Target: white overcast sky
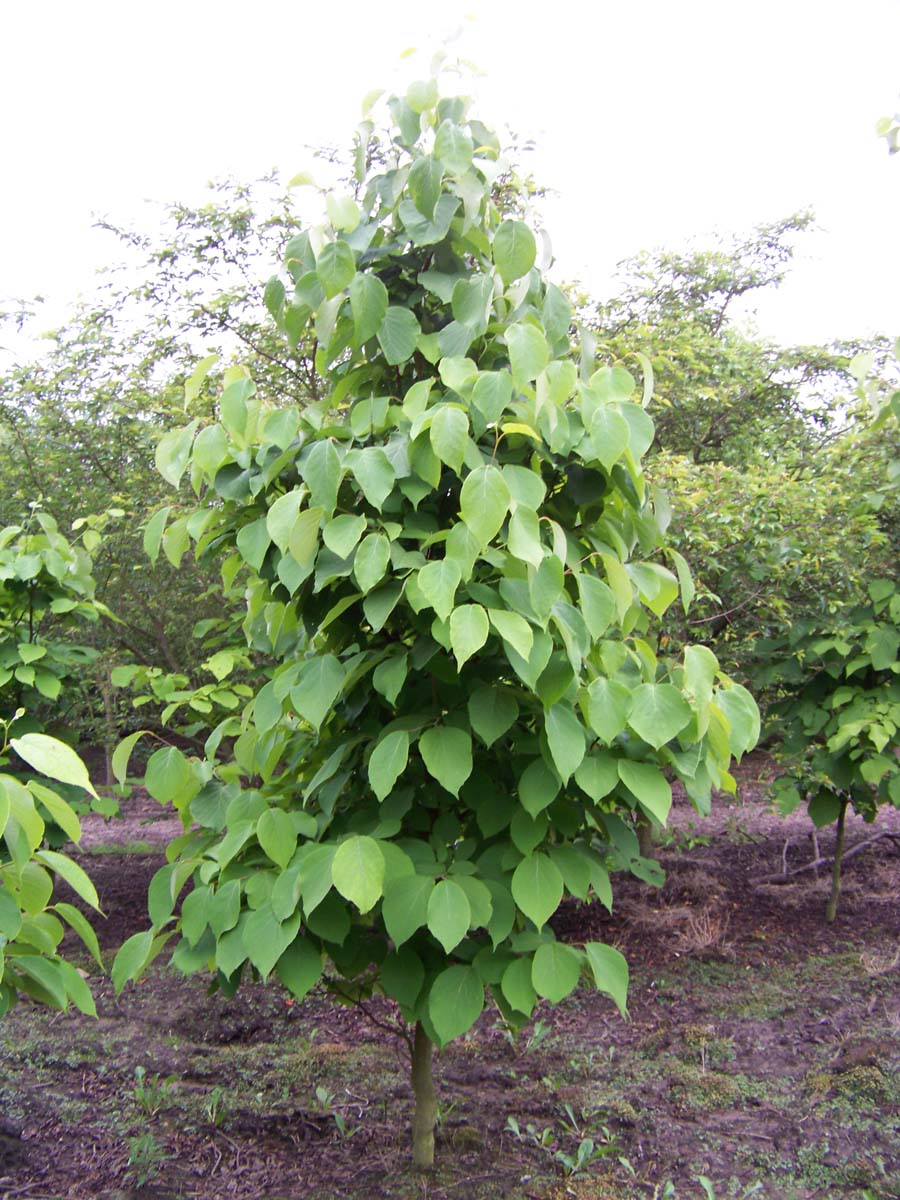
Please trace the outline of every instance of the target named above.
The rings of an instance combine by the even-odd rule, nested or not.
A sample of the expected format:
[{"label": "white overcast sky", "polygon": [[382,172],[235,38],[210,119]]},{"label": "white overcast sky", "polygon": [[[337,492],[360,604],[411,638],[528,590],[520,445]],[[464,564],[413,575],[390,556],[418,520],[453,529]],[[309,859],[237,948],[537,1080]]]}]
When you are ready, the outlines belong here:
[{"label": "white overcast sky", "polygon": [[[524,0],[358,2],[157,0],[149,5],[103,0],[0,2],[0,299],[43,294],[59,307],[91,287],[93,270],[120,253],[109,235],[90,229],[94,213],[149,229],[157,219],[153,202],[200,199],[207,180],[227,174],[250,180],[277,166],[287,177],[310,165],[306,144],[349,145],[362,96],[375,86],[402,87],[425,72],[431,52],[460,25],[465,32],[452,48],[481,67],[479,116],[537,141],[531,169],[559,195],[541,206],[563,279],[581,279],[595,295],[608,294],[615,262],[645,247],[678,245],[710,230],[741,231],[812,205],[820,229],[803,237],[790,281],[758,309],[760,331],[789,343],[900,330],[900,162],[873,133],[877,118],[895,111],[900,83],[900,0],[753,0],[589,0],[531,4]],[[420,47],[422,57],[400,59],[406,47]]]}]

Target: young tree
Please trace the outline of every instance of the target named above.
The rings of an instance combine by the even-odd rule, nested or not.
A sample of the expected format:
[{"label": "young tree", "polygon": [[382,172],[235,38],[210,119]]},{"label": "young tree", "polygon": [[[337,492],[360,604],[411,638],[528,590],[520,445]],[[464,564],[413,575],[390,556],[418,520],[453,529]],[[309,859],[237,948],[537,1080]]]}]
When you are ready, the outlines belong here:
[{"label": "young tree", "polygon": [[[626,369],[594,363],[588,343],[573,360],[570,305],[536,265],[539,245],[527,222],[498,211],[493,184],[507,171],[496,136],[430,79],[387,101],[394,125],[371,167],[374,125],[366,120],[357,138],[357,195],[328,194],[326,223],[292,237],[285,254],[290,281],[270,280],[266,304],[287,336],[314,330],[320,401],[299,407],[258,391],[247,372],[228,371],[216,423],[173,431],[161,447],[159,463],[172,484],[188,471],[200,503],[178,520],[201,556],[222,556],[226,582],[246,571],[246,643],[272,661],[271,677],[244,709],[214,730],[201,763],[167,746],[148,763],[149,791],[180,809],[186,827],[150,892],[151,929],[124,944],[113,972],[119,988],[176,932],[175,964],[185,971],[215,968],[222,988],[237,988],[243,971],[274,974],[300,998],[320,979],[345,1000],[379,992],[393,999],[408,1024],[414,1090],[413,1159],[420,1169],[432,1164],[436,1111],[431,1054],[472,1027],[489,996],[513,1027],[525,1023],[541,998],[557,1004],[574,990],[584,970],[625,1011],[628,966],[614,947],[560,943],[550,922],[566,894],[610,906],[612,870],[654,871],[639,856],[635,821],[666,822],[674,773],[703,810],[714,787],[734,788],[727,765],[757,737],[758,717],[751,696],[722,675],[708,649],[690,646],[677,664],[658,660],[647,634],[679,594],[678,578],[658,560],[664,539],[640,464],[654,426]],[[175,917],[175,899],[189,877],[195,884]],[[675,559],[688,603],[690,577]],[[122,773],[133,738],[116,757]]]},{"label": "young tree", "polygon": [[[771,711],[788,769],[775,785],[783,810],[789,813],[805,801],[815,826],[837,825],[831,891],[826,907],[826,921],[835,921],[840,897],[846,814],[849,807],[871,824],[885,803],[900,808],[900,767],[895,748],[900,722],[900,589],[896,579],[876,578],[868,585],[866,600],[838,611],[831,620],[811,620],[794,625],[785,637],[764,641],[762,651],[770,662],[764,682],[778,686],[781,698]],[[896,437],[886,436],[900,419],[900,393],[879,378],[865,378],[866,364],[860,364],[859,395],[871,412],[869,438],[883,443],[889,454],[896,445]],[[880,514],[895,504],[900,485],[900,459],[890,460],[880,486],[865,497],[869,507]],[[894,352],[900,361],[900,341]]]},{"label": "young tree", "polygon": [[6,715],[0,724],[0,1017],[8,1010],[21,993],[64,1010],[71,1001],[84,1012],[96,1015],[90,990],[79,972],[57,952],[67,923],[81,937],[102,969],[96,936],[84,915],[68,902],[53,903],[54,875],[66,880],[86,903],[97,909],[97,893],[83,869],[55,848],[67,839],[79,841],[80,825],[75,796],[89,794],[100,809],[104,804],[91,785],[86,768],[71,747],[41,731],[38,714],[53,702],[56,721],[77,676],[92,656],[90,649],[67,640],[66,633],[97,621],[104,609],[95,599],[90,556],[83,546],[69,543],[48,514],[33,509],[21,524],[0,529],[0,695]]}]

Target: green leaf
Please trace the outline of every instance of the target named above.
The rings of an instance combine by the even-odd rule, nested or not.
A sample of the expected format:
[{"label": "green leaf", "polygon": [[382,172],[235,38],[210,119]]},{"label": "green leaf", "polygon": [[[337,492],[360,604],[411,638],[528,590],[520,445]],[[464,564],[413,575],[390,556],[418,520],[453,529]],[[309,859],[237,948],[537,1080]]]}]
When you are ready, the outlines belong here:
[{"label": "green leaf", "polygon": [[99,911],[99,899],[95,888],[86,872],[76,863],[67,857],[57,852],[49,850],[38,850],[34,857],[49,867],[69,884],[76,893],[90,906]]},{"label": "green leaf", "polygon": [[649,815],[661,825],[665,826],[672,803],[671,787],[659,768],[651,763],[644,763],[621,759],[618,764],[619,775],[625,785],[638,800]]},{"label": "green leaf", "polygon": [[373,687],[385,697],[390,704],[394,705],[408,674],[408,657],[405,653],[393,656],[378,666],[373,673]]},{"label": "green leaf", "polygon": [[549,821],[546,815],[539,813],[537,817],[531,818],[523,809],[515,812],[509,823],[509,832],[512,843],[523,855],[530,855],[546,838],[549,828]]},{"label": "green leaf", "polygon": [[80,938],[101,970],[105,970],[97,936],[95,932],[83,913],[72,905],[65,902],[58,902],[53,905],[55,911],[65,920]]},{"label": "green leaf", "polygon": [[200,470],[211,481],[230,456],[228,435],[221,423],[203,428],[199,431],[193,445],[191,455],[192,466]]},{"label": "green leaf", "polygon": [[705,712],[712,698],[715,679],[718,672],[718,663],[713,653],[706,646],[687,646],[684,653],[684,690],[687,698],[697,712]]},{"label": "green leaf", "polygon": [[656,563],[629,563],[626,569],[632,580],[637,585],[641,601],[657,616],[662,616],[677,597],[679,589],[676,577],[666,568]]},{"label": "green leaf", "polygon": [[539,946],[534,956],[531,973],[532,984],[537,994],[553,1003],[558,1003],[571,993],[577,986],[581,971],[581,956],[573,947],[557,942],[550,942]]},{"label": "green leaf", "polygon": [[380,512],[385,499],[389,496],[394,486],[396,475],[394,468],[384,451],[379,447],[368,447],[352,451],[346,456],[345,463],[361,488],[368,502]]},{"label": "green leaf", "polygon": [[389,305],[388,291],[383,283],[376,275],[369,273],[356,273],[351,281],[349,293],[356,343],[362,344],[376,335],[382,324]]},{"label": "green leaf", "polygon": [[152,954],[154,937],[152,929],[133,935],[126,940],[116,954],[113,964],[111,974],[116,994],[120,994],[126,983],[139,977],[146,966]]},{"label": "green leaf", "polygon": [[322,976],[322,957],[320,952],[307,938],[299,937],[284,951],[275,966],[275,972],[280,980],[298,1000],[302,1000]]},{"label": "green leaf", "polygon": [[563,878],[558,868],[546,854],[536,852],[523,859],[514,872],[511,885],[513,898],[520,911],[534,923],[540,930],[557,909],[563,896]]},{"label": "green leaf", "polygon": [[432,878],[416,874],[395,879],[386,887],[382,907],[382,917],[389,936],[397,947],[406,941],[427,922],[428,902],[435,885]]},{"label": "green leaf", "polygon": [[399,306],[389,306],[377,334],[379,343],[389,365],[400,365],[406,362],[414,353],[421,331],[418,321],[411,311]]},{"label": "green leaf", "polygon": [[155,450],[155,464],[158,471],[163,478],[174,487],[178,486],[189,461],[191,446],[200,421],[194,419],[185,427],[167,432],[160,440]]},{"label": "green leaf", "polygon": [[526,768],[519,779],[518,794],[521,805],[531,817],[535,818],[554,801],[560,790],[560,779],[544,762],[542,758],[537,758]]},{"label": "green leaf", "polygon": [[436,884],[429,898],[427,908],[427,927],[443,948],[448,956],[465,936],[469,928],[472,914],[469,901],[464,891],[453,880],[444,880]]},{"label": "green leaf", "polygon": [[39,733],[27,733],[20,737],[10,739],[10,745],[15,753],[37,771],[50,779],[82,788],[95,797],[98,796],[90,781],[86,767],[76,752],[62,742],[50,736]]},{"label": "green leaf", "polygon": [[666,551],[675,566],[681,594],[683,611],[687,614],[693,601],[696,590],[690,568],[685,558],[677,551],[671,548]]},{"label": "green leaf", "polygon": [[[300,914],[296,913],[283,923],[277,919],[269,904],[264,905],[249,913],[239,928],[242,945],[248,959],[266,979],[297,934],[300,923]],[[223,968],[218,956],[223,942],[220,938],[216,953],[218,967]]]},{"label": "green leaf", "polygon": [[729,721],[729,747],[731,754],[739,757],[756,745],[760,734],[760,717],[757,705],[751,694],[739,684],[734,684],[726,690],[721,688],[716,696],[716,703]]},{"label": "green leaf", "polygon": [[[469,328],[475,336],[479,336],[486,331],[491,312],[493,300],[494,282],[490,275],[478,275],[460,280],[454,287],[451,300],[451,307],[455,321]],[[465,360],[470,363],[473,381],[478,374],[477,365],[470,360]],[[448,386],[455,388],[454,384],[448,382]]]},{"label": "green leaf", "polygon": [[445,1045],[471,1028],[479,1017],[484,1007],[484,989],[475,969],[471,966],[455,965],[447,968],[438,975],[431,987],[428,1002],[428,1014],[434,1030],[442,1045]]},{"label": "green leaf", "polygon": [[353,565],[353,574],[362,593],[370,592],[383,577],[390,561],[390,542],[383,533],[374,533],[366,536],[357,549]]},{"label": "green leaf", "polygon": [[371,786],[379,801],[383,801],[391,792],[397,780],[406,768],[409,752],[409,734],[403,730],[395,730],[381,739],[373,751],[368,764],[368,775]]},{"label": "green leaf", "polygon": [[493,259],[504,283],[508,285],[528,273],[534,264],[536,256],[536,244],[534,236],[530,229],[524,222],[516,220],[504,220],[497,229],[493,242]]},{"label": "green leaf", "polygon": [[330,711],[343,686],[345,678],[345,669],[334,655],[325,654],[308,661],[304,664],[296,685],[291,691],[291,700],[297,713],[318,730],[326,716]]},{"label": "green leaf", "polygon": [[261,569],[268,548],[271,543],[266,518],[260,518],[244,526],[239,530],[236,540],[237,547],[245,561],[257,572]]},{"label": "green leaf", "polygon": [[[32,780],[28,784],[28,789],[32,794],[46,809],[53,820],[66,834],[74,842],[79,842],[81,835],[81,826],[78,816],[66,801],[52,790]],[[0,808],[0,832],[5,824],[3,807]],[[4,800],[0,799],[0,807]]]},{"label": "green leaf", "polygon": [[615,617],[616,611],[615,600],[611,590],[604,582],[592,576],[580,572],[577,577],[582,614],[592,639],[596,640],[602,637]]},{"label": "green leaf", "polygon": [[257,824],[256,832],[259,843],[266,855],[282,869],[285,871],[295,852],[297,844],[297,835],[293,820],[287,812],[277,808],[271,808],[262,814]]},{"label": "green leaf", "polygon": [[379,969],[379,980],[386,994],[403,1006],[411,1008],[415,1005],[421,991],[425,978],[425,970],[420,958],[410,947],[404,947],[386,956]]},{"label": "green leaf", "polygon": [[154,565],[158,559],[162,538],[171,509],[170,507],[164,507],[153,514],[147,522],[143,536],[143,551]]},{"label": "green leaf", "polygon": [[177,747],[167,746],[156,751],[148,761],[144,779],[144,784],[151,796],[161,804],[171,803],[181,796],[190,784],[192,776],[189,762],[185,756]]},{"label": "green leaf", "polygon": [[471,695],[468,701],[468,711],[470,723],[473,730],[488,748],[512,727],[518,715],[518,705],[514,697],[506,691],[487,686],[479,689]]},{"label": "green leaf", "polygon": [[837,821],[842,807],[840,797],[829,793],[819,792],[810,799],[808,806],[808,814],[814,825],[818,828],[823,828]]},{"label": "green leaf", "polygon": [[427,80],[413,82],[408,88],[406,94],[406,101],[413,113],[421,113],[435,106],[438,100],[438,87],[435,79],[431,78]]},{"label": "green leaf", "polygon": [[517,507],[510,519],[507,540],[508,547],[513,556],[538,568],[543,561],[544,551],[540,537],[540,527],[537,514],[531,510],[523,507]]},{"label": "green leaf", "polygon": [[419,750],[428,772],[448,791],[458,796],[459,790],[472,772],[472,756],[471,737],[466,731],[447,726],[429,728],[419,739]]},{"label": "green leaf", "polygon": [[300,469],[303,480],[309,487],[314,505],[319,506],[329,514],[333,513],[337,503],[337,496],[342,474],[341,459],[333,442],[329,439],[323,439],[314,444],[304,459]]},{"label": "green leaf", "polygon": [[445,120],[440,125],[435,136],[434,155],[452,175],[463,175],[471,166],[474,147],[471,139],[462,128],[449,120]]},{"label": "green leaf", "polygon": [[453,610],[455,593],[461,581],[461,574],[459,566],[454,560],[446,558],[442,560],[434,560],[428,563],[418,571],[417,578],[418,587],[428,603],[435,611],[441,620],[447,620]]},{"label": "green leaf", "polygon": [[574,774],[576,782],[592,799],[599,801],[611,793],[619,780],[617,760],[612,754],[595,753],[585,758]]},{"label": "green leaf", "polygon": [[632,704],[632,693],[626,686],[614,680],[602,678],[593,681],[588,689],[587,708],[587,718],[591,727],[608,745],[625,729]]},{"label": "green leaf", "polygon": [[518,614],[496,609],[490,609],[488,615],[491,623],[500,635],[526,662],[531,654],[534,642],[534,635],[531,627],[525,619]]},{"label": "green leaf", "polygon": [[323,532],[323,542],[338,558],[345,559],[350,555],[368,526],[365,516],[354,516],[347,514],[343,514],[332,519],[326,523]]},{"label": "green leaf", "polygon": [[546,339],[540,329],[533,325],[525,323],[518,323],[509,326],[505,332],[505,336],[510,358],[510,363],[513,381],[520,386],[533,382],[550,362],[550,352]]},{"label": "green leaf", "polygon": [[484,645],[487,640],[489,632],[489,624],[487,614],[482,606],[477,604],[461,606],[452,610],[449,622],[451,646],[457,661],[458,670],[462,669],[464,663]]},{"label": "green leaf", "polygon": [[377,841],[367,836],[352,836],[338,846],[332,865],[332,880],[334,888],[363,913],[370,911],[382,896],[385,871],[385,860]]},{"label": "green leaf", "polygon": [[594,978],[597,989],[612,997],[623,1017],[627,1016],[627,997],[629,974],[627,961],[618,950],[602,943],[588,942],[584,947]]},{"label": "green leaf", "polygon": [[629,447],[630,428],[626,419],[614,408],[601,403],[591,415],[589,430],[594,453],[598,460],[609,472]]},{"label": "green leaf", "polygon": [[510,492],[512,501],[517,505],[537,512],[543,504],[546,496],[546,487],[538,471],[512,464],[505,464],[502,468],[502,473]]},{"label": "green leaf", "polygon": [[466,413],[455,404],[443,404],[434,410],[429,434],[432,447],[438,458],[458,474],[461,470],[468,440],[469,423]]},{"label": "green leaf", "polygon": [[367,595],[363,601],[363,609],[366,619],[374,632],[380,631],[395,607],[402,593],[403,585],[395,581],[388,584]]},{"label": "green leaf", "polygon": [[575,712],[569,705],[559,703],[552,706],[545,714],[545,728],[549,749],[555,765],[563,781],[567,782],[584,758],[586,749],[585,734],[583,727]]},{"label": "green leaf", "polygon": [[429,220],[420,213],[412,199],[401,200],[396,210],[408,234],[417,247],[433,245],[443,240],[447,234],[454,216],[460,204],[460,200],[455,196],[443,193],[436,204],[433,220]]},{"label": "green leaf", "polygon": [[429,221],[433,220],[436,205],[440,197],[443,178],[443,165],[433,155],[425,155],[415,161],[410,170],[408,180],[409,193],[418,211]]},{"label": "green leaf", "polygon": [[530,1017],[537,1002],[537,995],[531,980],[532,968],[532,961],[530,957],[522,957],[514,960],[505,970],[501,980],[501,990],[507,1001],[514,1010]]},{"label": "green leaf", "polygon": [[329,193],[326,198],[326,210],[332,225],[336,230],[347,233],[351,233],[360,225],[360,209],[351,196],[339,196],[334,193]]},{"label": "green leaf", "polygon": [[509,373],[505,371],[480,372],[472,392],[472,404],[481,413],[488,425],[496,424],[511,401],[513,393],[513,381]]},{"label": "green leaf", "polygon": [[508,512],[510,501],[509,489],[499,469],[491,464],[474,469],[468,474],[463,484],[460,494],[461,513],[463,520],[481,547],[487,545],[502,526]]},{"label": "green leaf", "polygon": [[270,507],[266,517],[266,526],[269,537],[278,547],[283,552],[287,551],[290,535],[306,493],[306,488],[295,488],[290,491],[278,497]]},{"label": "green leaf", "polygon": [[334,298],[350,285],[356,273],[355,257],[349,245],[342,241],[335,241],[325,245],[319,254],[316,265],[316,275],[327,299]]},{"label": "green leaf", "polygon": [[465,893],[470,905],[471,911],[470,928],[477,929],[486,928],[491,921],[493,910],[493,899],[491,891],[485,882],[472,876],[460,873],[454,876],[453,880]]},{"label": "green leaf", "polygon": [[628,717],[628,724],[645,741],[656,749],[661,748],[689,724],[692,717],[691,709],[679,691],[672,684],[641,684],[631,695],[631,710]]}]

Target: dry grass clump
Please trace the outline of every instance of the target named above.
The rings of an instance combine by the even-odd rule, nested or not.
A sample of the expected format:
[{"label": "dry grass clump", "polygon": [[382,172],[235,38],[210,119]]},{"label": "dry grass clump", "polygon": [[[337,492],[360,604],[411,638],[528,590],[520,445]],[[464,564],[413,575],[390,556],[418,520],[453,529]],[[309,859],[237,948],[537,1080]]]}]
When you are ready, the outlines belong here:
[{"label": "dry grass clump", "polygon": [[900,944],[894,951],[865,951],[860,954],[860,964],[867,975],[874,977],[888,974],[900,965]]},{"label": "dry grass clump", "polygon": [[727,937],[730,921],[729,914],[714,910],[707,910],[702,912],[691,912],[683,928],[679,930],[673,944],[677,952],[684,955],[708,955],[713,954],[723,957],[734,957],[734,947]]},{"label": "dry grass clump", "polygon": [[619,904],[619,912],[628,924],[639,931],[655,931],[674,930],[684,925],[693,913],[693,909],[688,905],[663,902],[658,905],[653,904],[643,899],[635,899],[625,898]]}]

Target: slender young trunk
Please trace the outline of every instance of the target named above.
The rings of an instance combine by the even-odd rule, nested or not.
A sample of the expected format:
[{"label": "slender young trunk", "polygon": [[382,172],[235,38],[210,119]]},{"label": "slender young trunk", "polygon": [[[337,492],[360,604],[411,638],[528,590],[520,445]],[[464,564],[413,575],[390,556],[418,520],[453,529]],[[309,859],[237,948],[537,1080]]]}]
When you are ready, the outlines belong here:
[{"label": "slender young trunk", "polygon": [[112,758],[115,746],[115,713],[113,702],[111,676],[109,667],[105,666],[103,674],[103,678],[101,686],[104,709],[104,746],[105,768],[105,782],[107,787],[113,787],[116,782],[113,769]]},{"label": "slender young trunk", "polygon": [[437,1104],[432,1071],[433,1051],[434,1047],[421,1023],[416,1023],[412,1054],[412,1079],[415,1107],[412,1125],[414,1167],[425,1172],[434,1166],[434,1132],[437,1116]]},{"label": "slender young trunk", "polygon": [[639,846],[639,852],[642,858],[655,860],[655,850],[653,836],[653,827],[649,818],[644,813],[639,812],[636,818],[635,825]]},{"label": "slender young trunk", "polygon": [[835,920],[839,901],[841,886],[841,872],[844,843],[846,810],[848,801],[842,800],[837,822],[837,832],[832,877],[832,884],[831,893],[826,908],[826,922],[831,924]]}]

